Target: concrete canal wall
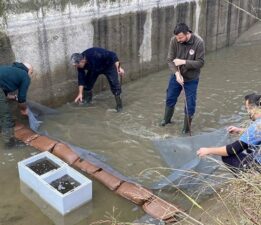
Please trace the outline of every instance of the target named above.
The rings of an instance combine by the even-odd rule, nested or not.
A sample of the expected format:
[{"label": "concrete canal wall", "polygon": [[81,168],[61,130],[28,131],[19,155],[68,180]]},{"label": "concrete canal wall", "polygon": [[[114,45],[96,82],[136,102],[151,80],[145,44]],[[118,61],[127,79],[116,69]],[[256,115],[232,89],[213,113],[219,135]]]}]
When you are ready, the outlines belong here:
[{"label": "concrete canal wall", "polygon": [[[185,22],[205,39],[207,52],[216,50],[232,44],[242,32],[246,31],[257,20],[238,7],[258,17],[260,13],[261,0],[51,0],[14,0],[6,1],[0,0],[0,23],[1,27],[0,34],[0,64],[7,64],[15,60],[31,62],[35,69],[36,79],[32,82],[29,95],[31,99],[43,102],[53,103],[69,97],[73,98],[77,89],[76,74],[69,62],[70,55],[75,52],[80,52],[92,46],[97,46],[116,51],[127,73],[124,82],[130,81],[167,67],[166,58],[169,42],[176,22]],[[96,92],[107,88],[107,81],[101,76],[95,86]]]}]

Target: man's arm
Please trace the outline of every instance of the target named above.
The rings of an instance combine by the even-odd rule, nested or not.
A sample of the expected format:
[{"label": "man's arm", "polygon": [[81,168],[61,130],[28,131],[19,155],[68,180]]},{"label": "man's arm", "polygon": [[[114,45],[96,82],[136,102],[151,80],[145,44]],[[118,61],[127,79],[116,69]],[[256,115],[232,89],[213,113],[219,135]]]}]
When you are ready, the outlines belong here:
[{"label": "man's arm", "polygon": [[232,134],[240,134],[244,132],[246,130],[243,128],[241,128],[233,126],[229,126],[227,129],[228,132]]},{"label": "man's arm", "polygon": [[83,91],[85,83],[85,73],[84,69],[79,68],[78,70],[77,68],[78,74],[78,94],[74,101],[77,103],[78,102],[82,102],[83,100]]},{"label": "man's arm", "polygon": [[26,103],[26,99],[27,93],[30,83],[30,79],[27,74],[26,75],[21,84],[18,90],[18,96],[17,98],[18,102],[18,106],[22,115],[28,115],[28,111]]},{"label": "man's arm", "polygon": [[84,101],[83,100],[83,92],[84,86],[80,85],[79,84],[78,93],[78,94],[74,101],[76,102],[76,103]]},{"label": "man's arm", "polygon": [[18,89],[18,101],[19,103],[23,103],[27,101],[26,100],[28,90],[30,83],[30,79],[26,73],[25,75],[21,83],[21,84]]},{"label": "man's arm", "polygon": [[200,157],[203,157],[209,155],[215,155],[224,156],[228,156],[226,148],[226,146],[221,146],[223,147],[217,147],[205,148],[201,148],[197,151],[197,155]]},{"label": "man's arm", "polygon": [[115,64],[116,70],[117,68],[118,75],[123,76],[125,75],[125,71],[124,70],[121,66],[120,62],[118,61],[116,61]]},{"label": "man's arm", "polygon": [[247,149],[248,149],[248,144],[242,141],[238,140],[231,144],[225,145],[227,146],[217,147],[205,148],[201,148],[197,151],[197,155],[200,157],[201,157],[212,154],[214,155],[225,156],[229,156],[238,154],[242,152]]},{"label": "man's arm", "polygon": [[168,65],[172,73],[175,74],[177,82],[181,85],[185,84],[184,83],[184,80],[182,75],[180,73],[178,69],[178,66],[180,65],[176,65],[174,62],[175,57],[176,59],[176,53],[177,49],[176,49],[177,47],[175,43],[175,38],[173,37],[170,42],[168,53],[168,59],[167,57]]}]

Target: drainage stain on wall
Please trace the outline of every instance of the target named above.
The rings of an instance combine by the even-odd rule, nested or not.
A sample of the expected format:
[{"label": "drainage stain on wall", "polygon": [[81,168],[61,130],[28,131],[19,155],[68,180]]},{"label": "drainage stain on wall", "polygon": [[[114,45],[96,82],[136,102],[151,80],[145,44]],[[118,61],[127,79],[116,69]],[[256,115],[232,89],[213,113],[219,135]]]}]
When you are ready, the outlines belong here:
[{"label": "drainage stain on wall", "polygon": [[145,62],[150,62],[152,57],[152,51],[151,53],[152,45],[152,39],[151,41],[152,35],[152,10],[149,10],[147,13],[146,17],[146,21],[143,28],[144,32],[143,40],[141,45],[139,49],[140,63]]},{"label": "drainage stain on wall", "polygon": [[0,65],[4,64],[8,64],[15,60],[15,56],[10,42],[10,38],[7,35],[7,34],[1,31],[0,32]]}]

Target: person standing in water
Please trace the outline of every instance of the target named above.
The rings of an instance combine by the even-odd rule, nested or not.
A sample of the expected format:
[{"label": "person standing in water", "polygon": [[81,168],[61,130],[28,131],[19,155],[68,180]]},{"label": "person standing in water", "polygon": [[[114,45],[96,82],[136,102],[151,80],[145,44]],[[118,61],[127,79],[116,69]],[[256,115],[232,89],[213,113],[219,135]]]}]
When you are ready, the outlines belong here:
[{"label": "person standing in water", "polygon": [[196,106],[197,90],[199,81],[200,71],[204,64],[205,51],[204,42],[201,37],[193,33],[185,23],[180,23],[176,25],[174,31],[174,35],[171,39],[168,52],[168,64],[172,74],[171,74],[167,90],[166,98],[165,113],[164,118],[159,125],[164,126],[169,123],[171,123],[171,119],[173,115],[175,106],[177,102],[179,96],[182,90],[184,90],[186,98],[184,124],[182,132],[187,133],[191,132],[191,124],[193,116],[195,112]]}]

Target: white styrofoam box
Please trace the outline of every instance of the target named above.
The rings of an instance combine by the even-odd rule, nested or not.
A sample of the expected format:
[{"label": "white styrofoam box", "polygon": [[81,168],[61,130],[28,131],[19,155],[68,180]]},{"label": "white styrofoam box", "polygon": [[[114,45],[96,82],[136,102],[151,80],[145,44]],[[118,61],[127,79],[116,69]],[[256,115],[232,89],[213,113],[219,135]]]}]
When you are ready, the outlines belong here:
[{"label": "white styrofoam box", "polygon": [[[49,174],[53,173],[62,167],[68,165],[63,161],[59,159],[59,158],[48,152],[43,152],[26,159],[19,162],[18,163],[19,176],[21,180],[34,190],[37,192],[39,188],[39,180],[43,178],[42,177],[48,176]],[[56,164],[59,168],[54,170],[52,170],[44,174],[40,175],[39,175],[27,166],[35,161],[46,158]]]},{"label": "white styrofoam box", "polygon": [[[41,197],[51,205],[58,211],[63,215],[67,214],[74,209],[77,208],[92,199],[92,181],[87,178],[77,171],[68,166],[66,166],[47,176],[46,176],[41,180],[42,184],[41,188],[38,190]],[[54,181],[64,176],[64,175],[68,175],[80,184],[79,186],[63,194],[49,184]]]},{"label": "white styrofoam box", "polygon": [[78,224],[82,221],[89,217],[90,215],[93,211],[93,206],[92,202],[87,203],[85,204],[65,215],[62,215],[56,210],[48,203],[40,197],[38,193],[33,190],[27,185],[22,181],[20,181],[20,191],[30,200],[40,209],[43,214],[47,216],[52,220],[55,225],[71,225]]}]

